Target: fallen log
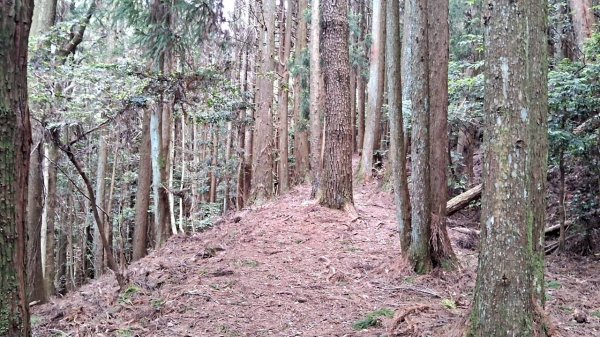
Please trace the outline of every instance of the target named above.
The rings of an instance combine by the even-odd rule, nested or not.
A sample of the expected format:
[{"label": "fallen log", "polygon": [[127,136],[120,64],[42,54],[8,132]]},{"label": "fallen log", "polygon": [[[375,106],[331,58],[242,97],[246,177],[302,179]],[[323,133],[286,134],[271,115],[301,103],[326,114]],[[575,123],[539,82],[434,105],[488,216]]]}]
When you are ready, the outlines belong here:
[{"label": "fallen log", "polygon": [[446,211],[446,215],[449,216],[459,211],[465,207],[471,202],[477,199],[481,196],[482,190],[482,184],[480,184],[451,199],[447,202]]}]

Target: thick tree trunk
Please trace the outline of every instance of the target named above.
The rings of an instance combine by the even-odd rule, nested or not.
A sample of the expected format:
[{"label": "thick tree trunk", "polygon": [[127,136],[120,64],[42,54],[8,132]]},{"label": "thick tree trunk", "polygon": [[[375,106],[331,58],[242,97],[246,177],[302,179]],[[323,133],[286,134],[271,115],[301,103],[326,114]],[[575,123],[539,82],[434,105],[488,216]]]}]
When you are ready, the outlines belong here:
[{"label": "thick tree trunk", "polygon": [[545,336],[546,332],[542,324],[544,287],[544,245],[543,228],[545,220],[545,193],[547,162],[547,49],[546,2],[541,0],[518,2],[505,0],[494,3],[493,8],[488,8],[485,32],[485,95],[484,108],[486,119],[481,226],[480,254],[469,336]]},{"label": "thick tree trunk", "polygon": [[361,161],[359,167],[358,178],[368,181],[372,178],[373,158],[376,144],[379,143],[377,139],[382,134],[379,130],[381,127],[382,108],[384,90],[383,90],[385,62],[385,8],[386,0],[373,0],[372,37],[370,69],[369,73],[367,110]]},{"label": "thick tree trunk", "polygon": [[440,266],[446,269],[454,269],[458,262],[452,248],[446,227],[446,204],[448,196],[448,179],[447,175],[449,163],[448,158],[449,137],[448,132],[448,73],[449,51],[449,0],[428,0],[428,32],[429,46],[436,46],[428,49],[429,57],[429,74],[430,118],[429,126],[430,138],[430,163],[431,231],[431,255],[434,266]]},{"label": "thick tree trunk", "polygon": [[322,125],[321,121],[323,108],[321,95],[323,95],[321,62],[320,45],[319,39],[320,33],[320,0],[312,0],[311,5],[310,57],[310,168],[312,184],[311,198],[315,198],[319,187],[322,169],[320,151],[322,143],[321,134],[322,136]]},{"label": "thick tree trunk", "polygon": [[48,298],[44,284],[42,265],[41,238],[43,203],[44,194],[43,185],[44,185],[42,168],[43,158],[43,147],[41,130],[36,128],[34,136],[34,143],[29,160],[29,180],[27,210],[27,259],[28,301],[47,302]]},{"label": "thick tree trunk", "polygon": [[322,205],[332,208],[353,208],[352,181],[352,135],[350,107],[350,70],[348,40],[349,31],[347,14],[348,8],[348,0],[323,0],[321,7],[322,11],[321,35],[323,48],[323,67],[326,101],[325,105],[323,174],[319,201]]},{"label": "thick tree trunk", "polygon": [[429,119],[430,110],[429,93],[428,34],[428,4],[426,0],[408,0],[406,4],[404,36],[405,40],[404,56],[407,61],[408,90],[412,115],[411,173],[412,183],[411,196],[412,200],[411,219],[412,223],[411,242],[409,250],[409,259],[417,273],[427,273],[432,267],[430,248],[431,199],[430,194],[430,152]]},{"label": "thick tree trunk", "polygon": [[275,71],[273,59],[275,48],[274,44],[275,36],[275,0],[263,0],[263,16],[270,19],[265,20],[260,37],[259,42],[262,47],[262,62],[259,75],[257,81],[258,88],[257,103],[257,112],[254,125],[255,137],[253,148],[253,160],[251,201],[257,204],[262,204],[272,197],[273,193],[273,173],[272,169],[273,159],[273,123],[272,119],[273,107],[273,81],[270,74]]},{"label": "thick tree trunk", "polygon": [[30,336],[29,307],[27,302],[26,255],[26,217],[29,159],[31,143],[31,133],[29,109],[27,103],[27,46],[33,8],[33,2],[28,0],[18,0],[16,1],[0,1],[0,84],[0,165],[0,248],[0,314],[0,335],[10,337]]},{"label": "thick tree trunk", "polygon": [[406,157],[404,147],[404,133],[402,109],[402,93],[400,59],[401,55],[400,34],[399,5],[399,0],[387,0],[386,17],[386,69],[390,126],[391,158],[392,164],[393,186],[396,209],[396,216],[399,226],[400,239],[402,252],[405,257],[410,246],[411,229],[410,205],[406,167]]},{"label": "thick tree trunk", "polygon": [[135,206],[135,222],[133,242],[133,251],[132,260],[135,261],[145,256],[147,252],[148,242],[148,209],[150,205],[150,196],[152,176],[150,130],[150,113],[146,108],[143,113],[142,124],[142,138],[139,147],[140,160],[139,165]]}]

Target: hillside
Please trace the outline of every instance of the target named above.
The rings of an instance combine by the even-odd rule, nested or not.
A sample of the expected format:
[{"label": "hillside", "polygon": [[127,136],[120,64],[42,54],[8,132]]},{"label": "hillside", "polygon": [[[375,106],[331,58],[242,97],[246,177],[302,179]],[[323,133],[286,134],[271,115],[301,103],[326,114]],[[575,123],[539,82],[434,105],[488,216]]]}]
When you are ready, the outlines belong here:
[{"label": "hillside", "polygon": [[[231,215],[215,228],[194,235],[173,237],[166,246],[130,266],[128,272],[131,286],[120,294],[113,276],[108,274],[73,293],[32,309],[36,336],[381,336],[449,336],[458,332],[468,310],[475,278],[477,252],[457,245],[468,247],[474,240],[452,230],[450,234],[463,269],[456,272],[437,272],[432,275],[419,276],[404,268],[398,256],[399,249],[391,195],[371,185],[355,191],[355,202],[361,218],[353,221],[343,212],[326,209],[308,200],[309,188],[302,186],[268,204]],[[553,256],[548,258],[548,311],[557,330],[556,336],[600,336],[600,279],[597,274],[598,260]],[[365,330],[356,330],[356,323],[369,317],[375,325]],[[577,323],[573,318],[575,313],[585,313],[587,323]],[[395,312],[395,318],[373,318],[375,311],[388,316]]]}]

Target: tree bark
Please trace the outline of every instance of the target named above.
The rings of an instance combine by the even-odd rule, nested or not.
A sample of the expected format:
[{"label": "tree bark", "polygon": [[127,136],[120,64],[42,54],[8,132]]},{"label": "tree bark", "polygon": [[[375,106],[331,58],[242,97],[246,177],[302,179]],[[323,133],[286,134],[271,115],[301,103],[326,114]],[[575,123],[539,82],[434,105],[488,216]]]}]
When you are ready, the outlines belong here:
[{"label": "tree bark", "polygon": [[576,54],[582,57],[583,53],[584,43],[592,34],[595,21],[594,12],[592,8],[592,0],[569,0],[571,11],[575,41],[579,50]]},{"label": "tree bark", "polygon": [[[309,151],[308,128],[308,119],[309,111],[304,103],[307,95],[307,75],[301,72],[294,77],[294,146],[295,168],[295,184],[301,184],[305,181],[309,172]],[[296,39],[294,57],[297,67],[304,67],[303,63],[307,50],[307,24],[304,12],[307,7],[307,0],[298,0]]]},{"label": "tree bark", "polygon": [[485,124],[483,183],[480,254],[469,336],[547,336],[542,323],[544,295],[544,244],[543,229],[545,221],[545,196],[547,161],[547,5],[545,1],[539,0],[520,2],[505,0],[488,7],[485,30],[485,98],[484,102]]},{"label": "tree bark", "polygon": [[42,1],[36,1],[34,8],[33,14],[33,18],[30,35],[32,37],[38,37],[43,34],[48,32],[48,28],[52,27],[56,21],[57,7],[57,0],[44,0]]},{"label": "tree bark", "polygon": [[348,0],[323,0],[321,7],[322,12],[321,35],[323,50],[323,68],[326,100],[325,121],[323,171],[319,203],[327,207],[339,209],[349,207],[353,209],[352,178],[352,135],[350,107],[350,70],[348,42],[349,31],[347,14],[348,8]]},{"label": "tree bark", "polygon": [[361,160],[358,173],[358,178],[368,181],[372,178],[373,158],[375,147],[378,142],[376,138],[381,135],[380,130],[381,124],[383,96],[384,92],[383,87],[384,80],[385,54],[385,8],[386,0],[373,0],[372,35],[371,56],[368,87],[368,97],[366,117],[366,121]]},{"label": "tree bark", "polygon": [[407,61],[408,90],[412,115],[411,173],[412,183],[411,196],[412,200],[411,219],[412,223],[411,242],[409,250],[409,259],[417,273],[425,273],[431,270],[432,264],[430,250],[431,222],[430,173],[430,153],[429,118],[430,110],[429,89],[428,32],[428,5],[427,0],[408,0],[406,3],[405,26],[404,30],[405,38],[404,56]]},{"label": "tree bark", "polygon": [[390,129],[391,154],[393,183],[393,187],[396,209],[396,217],[398,221],[402,254],[406,255],[410,246],[411,227],[410,210],[410,205],[406,167],[406,157],[404,147],[404,133],[402,109],[402,91],[400,59],[401,55],[399,10],[399,0],[387,0],[386,17],[386,68]]},{"label": "tree bark", "polygon": [[429,46],[436,46],[428,49],[429,57],[429,74],[430,118],[429,126],[430,138],[430,163],[431,231],[431,255],[434,266],[440,266],[446,269],[455,269],[458,263],[457,259],[453,251],[446,227],[446,204],[448,196],[448,169],[449,165],[448,156],[449,141],[448,130],[448,73],[449,51],[449,0],[428,0],[428,34]]},{"label": "tree bark", "polygon": [[[288,66],[287,67],[291,46],[292,12],[292,2],[289,0],[287,2],[287,12],[285,16],[285,28],[285,32],[280,62],[281,66],[280,73],[281,79],[281,83],[279,91],[280,96],[279,105],[279,163],[278,168],[279,188],[279,192],[283,193],[287,192],[289,188],[288,141],[289,134],[288,129],[289,71]],[[282,0],[282,12],[284,10]],[[283,25],[283,20],[281,24]]]},{"label": "tree bark", "polygon": [[43,185],[44,185],[42,168],[43,158],[43,147],[41,131],[37,127],[33,138],[35,142],[29,158],[29,179],[27,209],[27,256],[28,302],[34,301],[42,303],[46,302],[48,298],[44,284],[42,265],[41,238],[43,203],[44,194]]},{"label": "tree bark", "polygon": [[471,201],[475,200],[481,196],[482,190],[482,183],[476,186],[447,201],[446,206],[446,215],[449,216],[459,211],[468,205]]},{"label": "tree bark", "polygon": [[[105,138],[107,135],[106,131],[102,131],[99,138],[98,153],[98,158],[96,176],[96,195],[97,205],[102,210],[106,210],[105,193],[107,165],[108,157],[108,146]],[[102,233],[96,230],[94,233],[94,277],[97,279],[104,273],[104,248],[102,245],[102,238],[101,240]],[[103,223],[103,226],[99,226],[100,229],[106,227],[104,224],[106,217],[102,214],[100,218]]]},{"label": "tree bark", "polygon": [[143,257],[147,254],[148,240],[147,236],[148,228],[148,211],[150,204],[150,195],[152,178],[150,132],[150,114],[148,110],[144,109],[142,121],[142,138],[139,147],[139,155],[140,159],[138,175],[135,208],[135,222],[133,242],[133,251],[132,260],[135,261]]},{"label": "tree bark", "polygon": [[272,169],[273,159],[273,124],[272,120],[273,104],[273,81],[271,77],[275,69],[272,57],[275,49],[274,43],[275,37],[275,0],[263,0],[263,15],[265,20],[260,37],[259,44],[263,46],[260,73],[257,80],[258,89],[257,102],[258,109],[255,118],[255,122],[254,126],[255,136],[253,147],[253,160],[251,200],[257,204],[262,204],[272,197],[273,191],[273,173]]},{"label": "tree bark", "polygon": [[57,196],[57,174],[58,148],[51,142],[47,145],[48,167],[48,177],[46,203],[46,238],[45,255],[44,274],[47,296],[53,296],[56,292],[55,284],[54,284],[56,276],[56,260],[55,256],[56,242],[56,236],[55,232],[58,220],[56,204]]},{"label": "tree bark", "polygon": [[311,5],[310,59],[310,168],[312,184],[311,198],[315,198],[319,187],[322,169],[320,151],[322,143],[321,135],[322,129],[321,121],[323,108],[322,104],[322,79],[321,60],[319,36],[320,34],[320,0],[312,0]]},{"label": "tree bark", "polygon": [[34,2],[28,0],[6,1],[0,0],[0,67],[0,149],[0,222],[0,287],[0,335],[10,337],[30,336],[29,308],[26,293],[26,216],[29,161],[31,138],[30,114],[27,102],[27,65],[28,39]]}]

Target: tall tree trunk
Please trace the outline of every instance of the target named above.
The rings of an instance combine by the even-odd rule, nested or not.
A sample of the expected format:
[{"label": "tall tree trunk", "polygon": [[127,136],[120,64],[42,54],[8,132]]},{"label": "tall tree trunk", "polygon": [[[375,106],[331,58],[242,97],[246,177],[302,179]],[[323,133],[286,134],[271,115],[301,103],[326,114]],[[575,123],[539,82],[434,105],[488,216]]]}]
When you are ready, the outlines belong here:
[{"label": "tall tree trunk", "polygon": [[55,232],[58,219],[56,206],[57,196],[57,174],[58,148],[51,142],[47,145],[48,169],[48,177],[46,201],[46,240],[45,253],[44,275],[46,287],[46,291],[49,297],[55,295],[56,291],[54,283],[56,276],[55,252],[56,246],[56,236]]},{"label": "tall tree trunk", "polygon": [[[366,93],[365,88],[365,79],[359,69],[357,72],[357,127],[356,134],[357,132],[356,150],[361,156],[364,144],[365,122]],[[359,38],[364,45],[366,46],[365,40],[366,32],[367,13],[365,8],[366,6],[365,2],[360,1],[359,10],[361,18],[360,25],[360,34]]]},{"label": "tall tree trunk", "polygon": [[354,212],[352,186],[352,136],[350,106],[350,70],[348,41],[349,31],[347,14],[348,10],[348,0],[323,0],[321,8],[322,12],[321,34],[323,49],[323,68],[326,100],[325,109],[323,175],[319,203],[325,206],[338,209],[350,207]]},{"label": "tall tree trunk", "polygon": [[[294,155],[296,163],[295,172],[295,184],[303,183],[307,177],[309,170],[309,148],[308,131],[307,110],[304,103],[307,93],[306,86],[308,86],[305,74],[298,73],[294,79]],[[297,66],[303,66],[304,56],[307,52],[307,23],[304,13],[308,5],[306,0],[298,0],[297,20],[296,39],[294,57]]]},{"label": "tall tree trunk", "polygon": [[579,50],[576,54],[582,57],[584,44],[585,40],[591,36],[595,22],[594,12],[592,8],[592,0],[569,0],[571,11],[575,41]]},{"label": "tall tree trunk", "polygon": [[219,126],[215,124],[212,128],[211,136],[211,156],[210,154],[211,161],[210,182],[209,203],[216,203],[217,199],[217,180],[218,160],[219,130]]},{"label": "tall tree trunk", "polygon": [[29,179],[27,209],[27,259],[28,301],[46,302],[48,298],[44,284],[42,265],[41,238],[43,203],[44,194],[43,187],[43,173],[42,169],[43,157],[43,147],[41,130],[37,128],[34,134],[34,144],[29,159]]},{"label": "tall tree trunk", "polygon": [[448,132],[448,73],[449,51],[449,0],[428,0],[428,32],[429,46],[435,46],[435,48],[428,48],[429,58],[429,85],[430,119],[429,123],[430,149],[430,159],[431,234],[431,254],[434,266],[440,266],[446,269],[454,269],[458,262],[452,248],[446,227],[446,205],[448,198],[448,179],[447,174],[449,165],[448,158],[449,139]]},{"label": "tall tree trunk", "polygon": [[350,95],[350,115],[351,123],[350,127],[351,133],[351,137],[352,153],[354,153],[356,148],[356,117],[356,73],[355,69],[351,69],[350,78],[350,87],[349,91]]},{"label": "tall tree trunk", "polygon": [[544,238],[547,141],[547,2],[542,0],[519,2],[505,0],[496,2],[486,12],[485,40],[485,133],[480,253],[469,336],[547,336],[542,322],[544,293]]},{"label": "tall tree trunk", "polygon": [[260,45],[263,45],[262,52],[262,63],[260,69],[260,74],[257,79],[258,92],[257,105],[258,109],[255,118],[254,130],[255,132],[255,138],[253,146],[253,163],[251,200],[257,204],[262,204],[273,195],[273,174],[272,170],[273,156],[273,124],[272,120],[273,104],[273,80],[269,77],[274,70],[274,63],[272,57],[274,55],[275,25],[275,0],[263,0],[263,16],[270,19],[265,20],[260,37]]},{"label": "tall tree trunk", "polygon": [[57,0],[45,0],[41,1],[36,1],[34,7],[31,30],[31,37],[37,37],[42,34],[47,33],[49,28],[55,24],[57,11]]},{"label": "tall tree trunk", "polygon": [[[107,133],[103,130],[99,139],[97,168],[96,175],[96,190],[97,206],[100,208],[101,220],[104,226],[106,218],[102,212],[106,211],[105,192],[105,181],[107,169],[108,153],[108,146],[106,142]],[[104,248],[102,245],[101,233],[95,229],[94,234],[94,277],[98,278],[103,274],[104,268]]]},{"label": "tall tree trunk", "polygon": [[[285,34],[283,44],[283,48],[280,61],[281,67],[280,76],[282,76],[279,94],[280,94],[279,107],[279,163],[278,167],[279,189],[279,193],[285,193],[289,189],[288,140],[289,135],[288,128],[288,106],[289,84],[289,70],[287,66],[291,47],[292,13],[292,2],[289,0],[287,2],[287,10],[285,22]],[[282,2],[282,12],[283,10],[283,0]]]},{"label": "tall tree trunk", "polygon": [[382,113],[381,109],[383,100],[383,94],[385,51],[385,0],[373,0],[372,37],[371,56],[368,89],[368,97],[366,121],[361,160],[358,173],[358,178],[362,180],[368,181],[372,178],[373,158],[379,132]]},{"label": "tall tree trunk", "polygon": [[28,38],[33,8],[33,2],[28,0],[5,1],[1,0],[0,5],[0,69],[0,148],[0,220],[0,280],[0,335],[10,337],[30,336],[29,308],[27,300],[26,257],[26,217],[29,159],[31,143],[31,135],[30,116],[27,101],[27,66]]},{"label": "tall tree trunk", "polygon": [[428,32],[427,22],[428,12],[428,5],[427,0],[408,0],[406,4],[404,34],[405,41],[404,56],[407,62],[406,77],[411,80],[404,82],[409,85],[408,90],[412,115],[411,176],[411,196],[412,200],[411,217],[412,224],[411,241],[409,252],[409,259],[417,273],[425,273],[432,269],[430,250],[430,225],[431,215],[429,151],[429,116],[430,110],[429,93]]},{"label": "tall tree trunk", "polygon": [[320,47],[319,37],[320,33],[320,0],[312,0],[311,5],[310,58],[310,166],[312,185],[311,198],[315,198],[319,187],[322,169],[320,151],[322,143],[321,137],[322,129],[321,121],[323,106],[321,105],[322,99],[322,77]]},{"label": "tall tree trunk", "polygon": [[406,167],[406,157],[404,147],[404,133],[402,109],[402,92],[400,60],[401,56],[400,31],[399,8],[399,0],[388,0],[386,10],[386,69],[390,126],[390,134],[393,187],[396,209],[396,216],[399,226],[401,247],[403,255],[407,255],[410,244],[411,232],[410,205],[407,176]]},{"label": "tall tree trunk", "polygon": [[135,206],[135,222],[133,242],[133,253],[132,260],[135,261],[145,256],[147,252],[148,242],[147,234],[148,232],[148,210],[150,203],[150,195],[152,176],[150,130],[150,112],[146,109],[144,109],[142,121],[142,138],[139,147],[140,161],[139,166]]}]

